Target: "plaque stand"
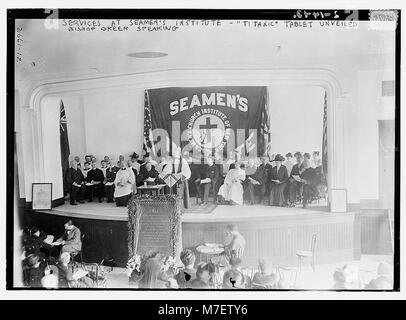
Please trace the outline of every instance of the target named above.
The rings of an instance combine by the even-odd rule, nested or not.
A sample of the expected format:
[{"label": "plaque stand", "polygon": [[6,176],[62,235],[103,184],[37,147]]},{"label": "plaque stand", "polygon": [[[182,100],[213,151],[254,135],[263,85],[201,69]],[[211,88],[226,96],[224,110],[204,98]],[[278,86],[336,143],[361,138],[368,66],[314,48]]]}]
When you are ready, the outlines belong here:
[{"label": "plaque stand", "polygon": [[[166,255],[170,255],[178,261],[182,250],[181,220],[182,208],[182,202],[180,197],[176,195],[133,195],[128,206],[128,248],[129,258],[137,254],[141,255],[149,251],[157,250]],[[152,235],[146,233],[150,230],[155,231],[158,239],[160,230],[165,234],[169,233],[169,244],[167,240],[159,243],[159,248],[154,248]],[[146,229],[148,224],[148,230],[141,230],[143,226]],[[168,228],[167,230],[161,228]]]}]

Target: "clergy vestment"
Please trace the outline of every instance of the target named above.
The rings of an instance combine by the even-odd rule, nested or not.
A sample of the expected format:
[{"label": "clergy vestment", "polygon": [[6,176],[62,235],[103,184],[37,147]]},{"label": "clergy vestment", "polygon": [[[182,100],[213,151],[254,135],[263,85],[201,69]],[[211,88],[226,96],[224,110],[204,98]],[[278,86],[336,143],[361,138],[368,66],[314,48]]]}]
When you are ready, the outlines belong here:
[{"label": "clergy vestment", "polygon": [[135,183],[135,177],[133,172],[131,168],[122,168],[117,172],[116,177],[114,181],[115,186],[114,197],[115,197],[117,206],[126,206],[131,195],[133,191],[133,186]]},{"label": "clergy vestment", "polygon": [[242,205],[243,203],[243,190],[242,183],[245,179],[245,171],[239,168],[237,169],[231,169],[227,174],[225,178],[224,183],[220,188],[218,194],[228,201],[232,201],[237,204]]},{"label": "clergy vestment", "polygon": [[97,168],[94,168],[90,170],[89,171],[86,178],[86,182],[91,183],[92,181],[96,183],[92,185],[87,187],[89,202],[91,202],[92,201],[94,196],[98,197],[100,202],[104,194],[104,175],[102,170]]},{"label": "clergy vestment", "polygon": [[120,170],[118,167],[114,166],[106,169],[105,187],[107,202],[113,202],[114,198],[114,190],[115,188],[114,183],[118,170]]}]

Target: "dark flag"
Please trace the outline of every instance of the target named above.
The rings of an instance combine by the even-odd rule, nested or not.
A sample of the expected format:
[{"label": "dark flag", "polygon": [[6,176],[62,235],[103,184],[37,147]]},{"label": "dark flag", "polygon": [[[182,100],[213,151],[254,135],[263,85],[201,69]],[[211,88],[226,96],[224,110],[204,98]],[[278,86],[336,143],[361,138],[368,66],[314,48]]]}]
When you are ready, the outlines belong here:
[{"label": "dark flag", "polygon": [[67,188],[65,176],[68,168],[69,168],[69,158],[70,152],[68,136],[67,125],[67,120],[64,105],[62,100],[61,99],[60,106],[60,143],[61,157],[61,161],[63,181],[64,190],[64,194],[65,196],[67,192]]},{"label": "dark flag", "polygon": [[268,91],[265,91],[264,96],[265,104],[263,108],[262,109],[261,116],[262,118],[260,122],[260,139],[262,139],[259,143],[259,148],[263,148],[262,149],[258,149],[258,154],[261,156],[267,153],[268,149],[270,148],[271,138],[270,123],[270,119],[268,110],[269,108]]},{"label": "dark flag", "polygon": [[323,125],[322,146],[322,165],[323,175],[326,180],[327,176],[327,172],[328,166],[327,168],[328,160],[328,155],[327,134],[327,94],[325,91],[324,100],[324,104],[323,121]]}]

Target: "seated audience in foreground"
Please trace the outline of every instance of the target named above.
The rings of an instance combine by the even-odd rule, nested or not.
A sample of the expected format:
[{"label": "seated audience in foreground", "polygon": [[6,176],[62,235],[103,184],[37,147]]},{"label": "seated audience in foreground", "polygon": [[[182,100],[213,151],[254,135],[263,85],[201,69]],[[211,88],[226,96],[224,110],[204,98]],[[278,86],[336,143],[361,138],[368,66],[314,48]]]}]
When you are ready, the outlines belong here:
[{"label": "seated audience in foreground", "polygon": [[235,168],[230,170],[225,177],[223,185],[219,188],[218,194],[221,198],[222,202],[227,201],[231,205],[243,205],[243,188],[242,183],[245,179],[245,172],[239,163],[235,163]]},{"label": "seated audience in foreground", "polygon": [[147,261],[145,264],[145,270],[142,278],[139,283],[139,288],[165,288],[170,287],[171,283],[170,284],[169,278],[165,271],[163,271],[163,264],[161,260],[161,257],[158,253],[156,256],[149,259]]},{"label": "seated audience in foreground", "polygon": [[245,289],[244,278],[244,277],[242,273],[234,269],[230,269],[224,273],[223,280],[223,289]]},{"label": "seated audience in foreground", "polygon": [[242,279],[242,281],[240,285],[240,288],[248,289],[251,288],[251,280],[249,276],[243,274],[242,269],[241,271],[242,263],[242,259],[240,258],[235,257],[231,257],[229,262],[230,266],[230,269],[228,270],[234,270],[240,273],[241,273]]},{"label": "seated audience in foreground", "polygon": [[67,190],[70,194],[70,205],[77,205],[76,200],[80,203],[84,203],[83,199],[85,195],[84,177],[81,170],[77,167],[77,163],[74,159],[70,164],[70,168],[67,170],[66,177],[67,186],[68,190]]},{"label": "seated audience in foreground", "polygon": [[102,170],[98,168],[97,169],[97,164],[96,162],[92,162],[92,168],[87,174],[86,181],[87,183],[86,188],[88,195],[88,202],[92,202],[95,195],[98,199],[101,204],[102,200],[102,199],[104,195],[104,175]]},{"label": "seated audience in foreground", "polygon": [[94,287],[93,281],[87,276],[83,274],[80,278],[76,278],[75,274],[72,272],[72,268],[70,264],[71,257],[68,252],[61,253],[61,255],[57,264],[58,272],[57,271],[58,277],[58,288],[90,288]]},{"label": "seated audience in foreground", "polygon": [[26,259],[26,268],[24,268],[23,273],[23,277],[24,285],[30,287],[41,287],[41,280],[42,278],[45,274],[45,268],[43,264],[42,264],[39,256],[35,254],[30,254]]},{"label": "seated audience in foreground", "polygon": [[132,170],[126,167],[125,161],[120,161],[120,169],[117,173],[114,182],[115,187],[114,196],[117,206],[127,206],[129,200],[133,191],[133,186],[135,183],[135,178],[134,174]]},{"label": "seated audience in foreground", "polygon": [[264,259],[260,259],[259,262],[259,272],[255,273],[252,280],[252,288],[255,289],[271,289],[276,287],[277,286],[278,278],[276,274],[272,272],[272,264],[268,261]]},{"label": "seated audience in foreground", "polygon": [[196,271],[196,278],[190,281],[190,283],[189,287],[198,289],[203,288],[201,289],[206,289],[210,288],[210,282],[211,276],[210,271],[208,267],[208,264],[204,263],[200,263]]},{"label": "seated audience in foreground", "polygon": [[284,194],[284,189],[286,188],[288,179],[289,179],[286,167],[282,163],[285,159],[279,154],[277,154],[274,159],[275,165],[271,170],[269,178],[270,182],[270,206],[285,206],[286,202]]},{"label": "seated audience in foreground", "polygon": [[374,279],[369,282],[365,287],[365,289],[382,290],[389,289],[387,290],[393,289],[393,279],[392,275],[393,273],[392,269],[389,264],[385,262],[381,262],[378,266],[377,271],[377,278]]},{"label": "seated audience in foreground", "polygon": [[189,283],[194,279],[196,278],[196,270],[194,267],[195,262],[196,258],[192,250],[188,249],[186,249],[181,252],[180,257],[182,264],[183,262],[184,268],[180,270],[179,271],[175,277],[176,281],[177,281],[179,288],[184,288],[189,287]]},{"label": "seated audience in foreground", "polygon": [[61,250],[61,254],[66,252],[67,253],[72,253],[81,251],[82,248],[81,233],[80,229],[75,226],[72,221],[73,220],[68,220],[64,225],[65,231],[62,237],[61,237],[55,241],[60,243],[62,247]]},{"label": "seated audience in foreground", "polygon": [[335,281],[334,288],[335,289],[362,289],[362,285],[360,280],[359,277],[358,267],[353,265],[347,265],[349,264],[345,265],[341,268],[339,268],[334,272],[333,277]]},{"label": "seated audience in foreground", "polygon": [[197,192],[196,200],[198,204],[199,195],[201,199],[201,204],[207,204],[209,201],[209,196],[210,190],[213,192],[214,202],[216,202],[216,188],[217,182],[220,177],[219,167],[214,164],[213,158],[209,157],[207,159],[207,164],[204,164],[202,170],[199,177],[195,180],[195,184]]}]

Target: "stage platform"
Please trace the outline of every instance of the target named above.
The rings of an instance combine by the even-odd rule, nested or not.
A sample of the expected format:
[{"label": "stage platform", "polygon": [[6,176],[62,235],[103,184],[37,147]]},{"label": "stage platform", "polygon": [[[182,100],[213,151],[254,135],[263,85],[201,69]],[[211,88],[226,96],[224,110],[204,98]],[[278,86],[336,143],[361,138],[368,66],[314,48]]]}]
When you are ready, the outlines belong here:
[{"label": "stage platform", "polygon": [[[281,265],[294,267],[297,263],[296,250],[309,250],[312,234],[318,234],[318,240],[316,246],[316,263],[329,263],[346,260],[350,261],[356,258],[359,245],[359,235],[355,226],[355,213],[330,213],[324,206],[315,206],[304,209],[300,207],[292,208],[285,208],[260,205],[248,206],[235,206],[219,205],[211,213],[183,213],[182,218],[182,248],[194,248],[205,242],[223,243],[226,226],[231,223],[235,223],[246,240],[246,246],[244,256],[244,265],[257,265],[259,257],[267,258]],[[63,224],[67,217],[72,218],[85,235],[83,249],[85,259],[95,263],[104,258],[113,257],[120,266],[124,266],[128,258],[127,241],[127,207],[117,207],[113,204],[92,202],[73,206],[67,204],[57,207],[50,211],[38,211],[30,212],[29,220],[34,224],[44,229],[48,234],[59,234],[63,232]]]}]

